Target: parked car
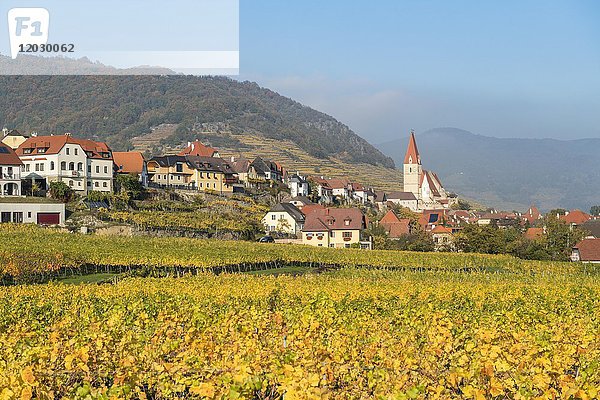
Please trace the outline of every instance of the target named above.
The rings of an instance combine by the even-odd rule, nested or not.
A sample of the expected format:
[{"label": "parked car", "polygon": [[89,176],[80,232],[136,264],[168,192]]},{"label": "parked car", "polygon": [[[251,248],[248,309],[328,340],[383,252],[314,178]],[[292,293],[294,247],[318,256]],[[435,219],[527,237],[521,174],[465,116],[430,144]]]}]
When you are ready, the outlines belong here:
[{"label": "parked car", "polygon": [[275,241],[273,237],[271,236],[262,236],[258,241],[258,242],[263,243],[275,243]]}]

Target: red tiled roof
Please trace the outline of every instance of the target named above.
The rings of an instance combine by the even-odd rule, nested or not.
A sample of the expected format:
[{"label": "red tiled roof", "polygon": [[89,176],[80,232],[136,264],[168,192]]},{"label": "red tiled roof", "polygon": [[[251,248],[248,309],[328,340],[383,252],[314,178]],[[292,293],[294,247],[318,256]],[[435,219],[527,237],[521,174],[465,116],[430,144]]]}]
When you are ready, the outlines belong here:
[{"label": "red tiled roof", "polygon": [[386,214],[380,221],[380,225],[385,229],[388,234],[390,238],[398,238],[402,236],[410,233],[410,219],[399,219],[393,211],[389,210]]},{"label": "red tiled roof", "polygon": [[301,206],[301,211],[306,215],[310,214],[311,213],[316,210],[323,210],[326,208],[325,207],[319,204],[307,204],[302,207]]},{"label": "red tiled roof", "polygon": [[[111,153],[110,149],[106,143],[93,141],[88,139],[82,139],[74,138],[66,134],[65,135],[51,136],[40,136],[28,138],[25,142],[22,143],[16,151],[17,155],[24,156],[58,154],[67,143],[80,145],[84,151],[92,153],[91,154],[90,158],[108,159],[112,159],[112,155],[108,158],[102,157],[100,153]],[[32,149],[31,153],[24,154],[24,149]],[[44,151],[40,152],[40,149],[47,149]]]},{"label": "red tiled roof", "polygon": [[344,179],[329,179],[327,182],[332,189],[340,189],[347,188],[350,182],[348,180]]},{"label": "red tiled roof", "polygon": [[574,247],[579,250],[580,258],[581,261],[600,261],[600,239],[584,239]]},{"label": "red tiled roof", "polygon": [[400,222],[382,225],[386,230],[390,238],[398,238],[404,235],[408,235],[410,232],[410,219],[401,219]]},{"label": "red tiled roof", "polygon": [[524,237],[530,240],[534,240],[542,236],[543,236],[544,230],[543,228],[528,228],[524,235]]},{"label": "red tiled roof", "polygon": [[218,151],[211,147],[206,146],[199,141],[191,142],[188,146],[177,155],[183,156],[187,155],[191,156],[210,157],[216,157],[216,153],[218,156]]},{"label": "red tiled roof", "polygon": [[588,214],[580,210],[574,210],[565,215],[564,215],[559,218],[569,224],[574,224],[578,225],[586,222],[591,219],[592,219],[591,215]]},{"label": "red tiled roof", "polygon": [[412,163],[415,164],[421,164],[420,157],[416,143],[416,138],[415,140],[414,132],[411,132],[411,133],[407,150],[404,160],[404,164],[409,164],[412,158]]},{"label": "red tiled roof", "polygon": [[23,165],[21,161],[14,150],[10,147],[0,142],[0,165],[14,166],[18,166]]},{"label": "red tiled roof", "polygon": [[113,152],[114,163],[116,164],[120,173],[139,174],[143,173],[144,158],[141,152]]},{"label": "red tiled roof", "polygon": [[315,210],[306,216],[306,220],[304,226],[304,231],[314,231],[345,230],[361,230],[366,228],[366,218],[360,209],[354,208],[327,208],[322,210]]},{"label": "red tiled roof", "polygon": [[380,224],[398,223],[401,221],[400,220],[392,210],[389,210],[380,221]]},{"label": "red tiled roof", "polygon": [[420,218],[419,219],[419,223],[423,228],[427,228],[428,225],[433,224],[439,225],[445,220],[446,212],[444,208],[439,210],[424,210]]},{"label": "red tiled roof", "polygon": [[431,232],[433,234],[452,234],[452,229],[445,227],[441,225],[437,225]]}]

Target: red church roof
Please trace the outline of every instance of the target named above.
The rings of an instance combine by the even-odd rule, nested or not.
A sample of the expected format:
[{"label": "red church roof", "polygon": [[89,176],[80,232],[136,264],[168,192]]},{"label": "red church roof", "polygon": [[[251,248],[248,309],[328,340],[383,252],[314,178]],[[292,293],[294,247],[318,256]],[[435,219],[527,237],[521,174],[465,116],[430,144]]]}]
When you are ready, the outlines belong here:
[{"label": "red church roof", "polygon": [[418,150],[415,137],[414,132],[411,131],[411,133],[407,150],[404,161],[404,164],[421,164],[420,156]]}]

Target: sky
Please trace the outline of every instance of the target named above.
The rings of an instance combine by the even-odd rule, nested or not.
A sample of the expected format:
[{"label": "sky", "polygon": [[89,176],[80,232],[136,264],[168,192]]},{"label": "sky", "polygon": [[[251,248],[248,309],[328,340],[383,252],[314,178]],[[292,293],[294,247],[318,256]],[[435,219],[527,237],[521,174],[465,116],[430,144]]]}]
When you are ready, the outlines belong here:
[{"label": "sky", "polygon": [[544,1],[380,0],[240,0],[240,80],[251,80],[333,116],[373,143],[381,143],[408,135],[411,128],[418,133],[435,127],[456,127],[482,135],[500,137],[572,139],[581,138],[600,138],[600,2],[593,0]]}]

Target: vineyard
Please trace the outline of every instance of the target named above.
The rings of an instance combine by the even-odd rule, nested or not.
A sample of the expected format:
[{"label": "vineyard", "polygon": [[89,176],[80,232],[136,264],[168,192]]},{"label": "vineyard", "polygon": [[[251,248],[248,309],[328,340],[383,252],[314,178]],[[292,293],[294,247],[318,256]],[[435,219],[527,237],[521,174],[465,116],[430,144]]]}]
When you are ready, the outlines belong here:
[{"label": "vineyard", "polygon": [[113,285],[42,285],[5,287],[0,290],[0,397],[4,399],[58,398],[89,399],[165,399],[176,398],[243,399],[330,399],[597,399],[600,382],[600,282],[595,276],[539,276],[473,273],[360,270],[351,268],[331,273],[298,277],[258,277],[240,274],[202,274],[196,277],[127,279]]},{"label": "vineyard", "polygon": [[0,273],[4,280],[13,280],[17,282],[43,282],[62,272],[77,274],[100,268],[125,270],[170,271],[178,275],[182,273],[197,272],[208,269],[217,272],[245,271],[250,269],[291,265],[309,265],[313,267],[338,267],[356,266],[416,270],[505,272],[540,274],[565,274],[578,271],[595,272],[594,267],[570,263],[529,261],[503,256],[451,253],[434,253],[430,254],[392,251],[365,251],[350,249],[332,249],[293,245],[259,244],[250,242],[167,238],[96,236],[71,233],[32,226],[3,224],[0,229]]}]

